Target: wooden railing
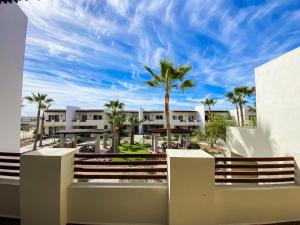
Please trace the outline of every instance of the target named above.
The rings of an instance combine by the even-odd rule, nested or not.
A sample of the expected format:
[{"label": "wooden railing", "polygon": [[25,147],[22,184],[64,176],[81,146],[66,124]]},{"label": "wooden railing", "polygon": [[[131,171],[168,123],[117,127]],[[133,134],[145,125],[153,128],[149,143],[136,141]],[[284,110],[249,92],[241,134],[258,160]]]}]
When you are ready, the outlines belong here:
[{"label": "wooden railing", "polygon": [[20,153],[12,153],[0,152],[0,177],[4,176],[5,177],[15,177],[15,178],[19,177],[20,165]]},{"label": "wooden railing", "polygon": [[167,167],[166,154],[85,154],[79,153],[81,154],[75,154],[74,171],[74,178],[77,179],[142,179],[163,180],[167,180]]},{"label": "wooden railing", "polygon": [[232,158],[228,157],[223,158],[222,157],[218,158],[215,158],[215,184],[235,184],[250,183],[263,184],[286,183],[294,183],[295,180],[294,175],[294,157],[278,157],[264,158],[260,157],[252,158]]}]

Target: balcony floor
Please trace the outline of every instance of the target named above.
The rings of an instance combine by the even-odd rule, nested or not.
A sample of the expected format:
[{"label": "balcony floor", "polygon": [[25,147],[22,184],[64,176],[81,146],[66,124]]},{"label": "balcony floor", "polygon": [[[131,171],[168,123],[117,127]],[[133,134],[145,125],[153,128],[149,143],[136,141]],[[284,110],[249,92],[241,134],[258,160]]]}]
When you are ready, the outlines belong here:
[{"label": "balcony floor", "polygon": [[[20,221],[19,219],[15,219],[7,218],[0,217],[0,225],[20,225]],[[252,224],[255,225],[300,225],[300,221],[296,222],[286,222],[282,223],[266,224]],[[69,225],[78,225],[76,224],[66,224]],[[85,224],[79,224],[81,225],[85,225]],[[89,225],[87,223],[86,225]]]}]

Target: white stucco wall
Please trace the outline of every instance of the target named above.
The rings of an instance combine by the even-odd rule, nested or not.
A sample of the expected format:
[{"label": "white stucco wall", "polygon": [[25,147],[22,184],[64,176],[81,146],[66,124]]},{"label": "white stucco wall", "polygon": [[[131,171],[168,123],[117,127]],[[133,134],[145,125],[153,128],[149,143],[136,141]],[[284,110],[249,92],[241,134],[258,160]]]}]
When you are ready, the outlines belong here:
[{"label": "white stucco wall", "polygon": [[70,106],[66,106],[66,129],[69,130],[67,129],[72,129],[73,125],[72,124],[72,120],[75,118],[76,110],[80,110],[80,107]]},{"label": "white stucco wall", "polygon": [[199,118],[196,119],[200,120],[199,127],[200,129],[204,130],[205,126],[205,110],[204,105],[199,105],[195,107],[195,112],[196,110],[199,114]]},{"label": "white stucco wall", "polygon": [[20,216],[20,196],[19,192],[20,192],[19,184],[19,180],[1,178],[0,181],[0,217],[19,218]]},{"label": "white stucco wall", "polygon": [[129,185],[125,185],[111,184],[113,185],[90,183],[77,184],[73,184],[69,187],[68,204],[68,218],[70,223],[91,224],[126,224],[131,225],[135,224],[139,225],[154,224],[158,225],[167,224],[168,216],[168,189],[166,185],[158,186],[137,184]]},{"label": "white stucco wall", "polygon": [[1,108],[0,113],[0,143],[1,141],[0,152],[19,152],[20,140],[20,129],[21,107],[22,86],[23,68],[25,43],[27,24],[27,18],[21,10],[16,4],[0,4],[0,104]]},{"label": "white stucco wall", "polygon": [[299,47],[255,69],[256,89],[257,113],[257,128],[254,130],[245,130],[245,128],[228,128],[227,145],[228,149],[244,156],[280,156],[293,155],[294,152],[300,152],[300,133],[299,135],[300,120],[300,47]]}]

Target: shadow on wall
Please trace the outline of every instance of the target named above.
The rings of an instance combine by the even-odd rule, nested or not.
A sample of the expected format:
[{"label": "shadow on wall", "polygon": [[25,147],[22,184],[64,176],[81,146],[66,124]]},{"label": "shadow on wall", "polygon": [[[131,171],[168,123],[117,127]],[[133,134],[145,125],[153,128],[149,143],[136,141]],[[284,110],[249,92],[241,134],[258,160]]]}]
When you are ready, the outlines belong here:
[{"label": "shadow on wall", "polygon": [[242,156],[247,157],[261,157],[280,156],[280,151],[277,150],[277,144],[273,138],[270,129],[267,127],[266,129],[252,128],[232,127],[228,127],[227,131],[226,150],[229,152],[233,152]]}]

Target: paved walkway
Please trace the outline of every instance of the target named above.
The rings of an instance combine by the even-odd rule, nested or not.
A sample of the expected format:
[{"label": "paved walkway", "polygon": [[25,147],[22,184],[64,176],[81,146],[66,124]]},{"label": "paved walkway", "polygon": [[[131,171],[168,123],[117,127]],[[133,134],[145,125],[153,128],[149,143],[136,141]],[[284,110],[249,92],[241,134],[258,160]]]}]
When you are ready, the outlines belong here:
[{"label": "paved walkway", "polygon": [[[29,145],[27,145],[25,146],[20,148],[20,150],[21,152],[25,152],[29,151],[33,149],[33,143]],[[52,143],[53,141],[54,143],[54,139],[52,138],[47,138],[49,139],[44,139],[43,141],[43,145],[47,145]],[[39,142],[38,143],[39,145]]]}]

